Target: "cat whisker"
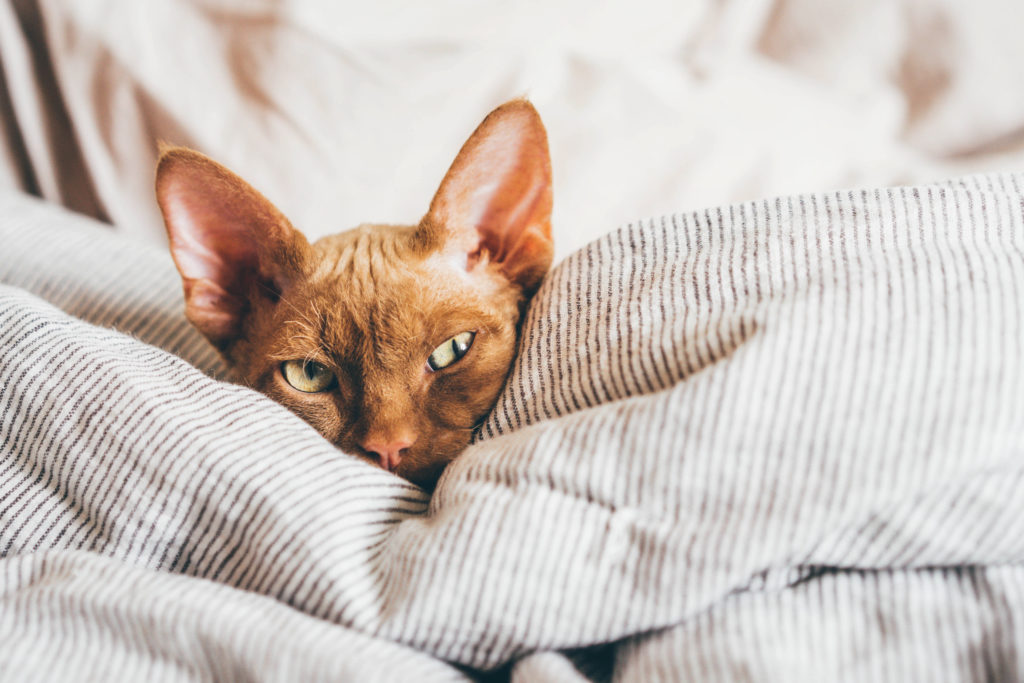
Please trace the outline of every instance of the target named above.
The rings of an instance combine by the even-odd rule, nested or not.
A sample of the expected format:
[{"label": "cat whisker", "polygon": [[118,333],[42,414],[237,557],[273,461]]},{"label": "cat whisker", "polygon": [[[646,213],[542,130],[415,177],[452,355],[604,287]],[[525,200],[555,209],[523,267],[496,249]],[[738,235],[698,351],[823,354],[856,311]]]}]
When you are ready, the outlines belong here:
[{"label": "cat whisker", "polygon": [[312,306],[315,319],[310,317],[308,314],[291,302],[282,294],[279,297],[279,302],[284,304],[298,315],[302,322],[303,322],[311,328],[315,329],[319,327],[318,321],[322,321],[322,316],[320,311],[316,306],[316,302],[309,302]]},{"label": "cat whisker", "polygon": [[[306,327],[311,330],[321,330],[319,335],[308,333],[304,335],[294,335],[293,338],[300,339],[306,342],[308,346],[317,349],[325,356],[329,357],[331,353],[323,338],[323,330],[326,325],[325,319],[321,310],[315,300],[307,302],[312,310],[309,315],[282,296],[278,299],[299,315],[300,320],[293,320],[288,323],[301,327]],[[306,360],[310,360],[315,352],[311,350]]]},{"label": "cat whisker", "polygon": [[455,427],[449,428],[450,431],[459,432],[472,432],[476,430],[479,425],[475,425],[470,427]]},{"label": "cat whisker", "polygon": [[311,350],[306,354],[306,355],[304,359],[304,363],[308,363],[315,360],[316,355],[315,351]]}]

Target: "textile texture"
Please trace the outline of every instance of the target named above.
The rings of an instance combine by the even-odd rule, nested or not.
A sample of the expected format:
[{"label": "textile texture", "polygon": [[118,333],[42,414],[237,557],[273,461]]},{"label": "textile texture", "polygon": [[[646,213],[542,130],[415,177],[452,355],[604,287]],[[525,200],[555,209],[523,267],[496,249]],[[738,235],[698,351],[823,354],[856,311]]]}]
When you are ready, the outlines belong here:
[{"label": "textile texture", "polygon": [[628,224],[575,252],[550,273],[525,316],[520,352],[504,392],[471,447],[448,468],[432,497],[384,471],[334,449],[295,416],[251,390],[224,382],[219,361],[185,322],[174,267],[162,251],[125,242],[85,220],[14,194],[0,197],[0,674],[8,680],[93,677],[104,680],[454,680],[487,672],[517,680],[1014,680],[1024,675],[1024,496],[1024,175],[1001,174],[906,188],[845,191],[763,200]]},{"label": "textile texture", "polygon": [[1024,4],[1016,0],[647,0],[641,3],[546,2],[355,0],[149,0],[17,0],[0,3],[0,188],[22,190],[111,223],[114,231],[159,243],[165,241],[162,220],[153,199],[152,175],[161,141],[194,147],[233,169],[268,197],[311,239],[369,222],[414,223],[420,218],[457,150],[486,113],[506,100],[526,95],[537,106],[548,129],[553,164],[557,261],[620,224],[641,217],[753,199],[857,185],[917,184],[980,171],[1017,170],[1024,167]]}]

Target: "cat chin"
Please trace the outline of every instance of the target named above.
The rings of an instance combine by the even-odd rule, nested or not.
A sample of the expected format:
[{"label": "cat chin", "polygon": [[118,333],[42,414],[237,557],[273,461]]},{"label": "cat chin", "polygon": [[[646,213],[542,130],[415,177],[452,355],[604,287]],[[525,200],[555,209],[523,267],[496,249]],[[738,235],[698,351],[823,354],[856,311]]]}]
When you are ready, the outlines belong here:
[{"label": "cat chin", "polygon": [[427,467],[413,473],[408,473],[398,472],[399,476],[418,486],[428,492],[432,492],[436,486],[439,479],[447,464],[447,461],[430,463]]},{"label": "cat chin", "polygon": [[408,464],[404,466],[400,465],[395,473],[427,490],[432,490],[444,469],[468,444],[468,438],[465,443],[460,443],[449,448],[444,453],[432,452],[418,458],[414,455],[408,459]]}]

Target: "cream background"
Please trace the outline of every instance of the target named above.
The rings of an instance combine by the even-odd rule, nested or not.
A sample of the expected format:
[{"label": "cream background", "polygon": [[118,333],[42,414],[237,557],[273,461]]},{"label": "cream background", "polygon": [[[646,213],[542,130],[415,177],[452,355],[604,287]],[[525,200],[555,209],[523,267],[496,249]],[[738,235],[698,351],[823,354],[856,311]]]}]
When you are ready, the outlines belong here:
[{"label": "cream background", "polygon": [[235,169],[270,197],[311,237],[327,234],[364,222],[415,222],[424,212],[437,184],[465,137],[493,106],[522,94],[533,100],[548,126],[555,177],[555,232],[558,258],[627,220],[741,200],[841,187],[927,181],[970,171],[1022,168],[1024,157],[1024,4],[1015,0],[733,0],[681,2],[471,2],[467,0],[400,2],[89,0],[0,2],[0,187],[20,188],[110,221],[121,231],[145,240],[164,239],[151,191],[157,139],[194,146]]}]

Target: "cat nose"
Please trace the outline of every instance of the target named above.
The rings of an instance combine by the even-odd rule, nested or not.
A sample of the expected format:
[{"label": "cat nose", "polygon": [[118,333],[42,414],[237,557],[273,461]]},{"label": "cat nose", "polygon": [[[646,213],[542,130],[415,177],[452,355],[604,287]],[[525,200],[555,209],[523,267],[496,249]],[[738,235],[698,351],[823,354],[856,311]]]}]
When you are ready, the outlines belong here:
[{"label": "cat nose", "polygon": [[385,440],[367,439],[361,445],[368,452],[374,454],[378,457],[381,466],[392,473],[397,469],[405,450],[415,442],[416,436],[411,434],[407,434],[393,440]]}]

